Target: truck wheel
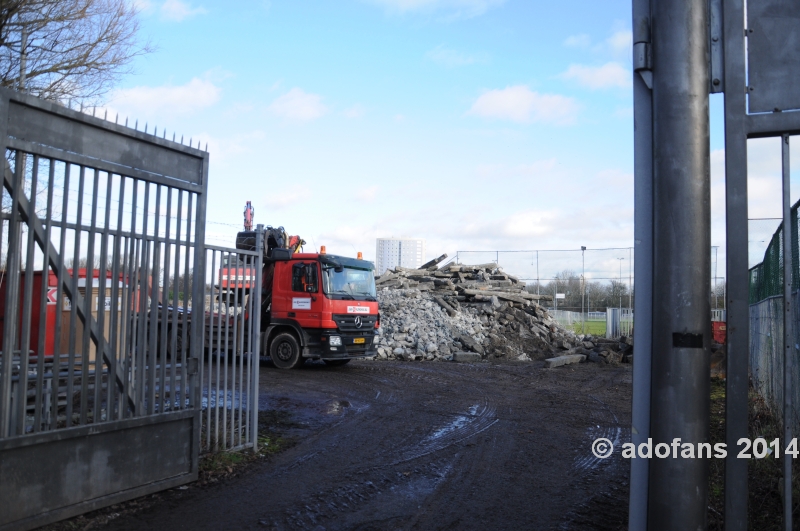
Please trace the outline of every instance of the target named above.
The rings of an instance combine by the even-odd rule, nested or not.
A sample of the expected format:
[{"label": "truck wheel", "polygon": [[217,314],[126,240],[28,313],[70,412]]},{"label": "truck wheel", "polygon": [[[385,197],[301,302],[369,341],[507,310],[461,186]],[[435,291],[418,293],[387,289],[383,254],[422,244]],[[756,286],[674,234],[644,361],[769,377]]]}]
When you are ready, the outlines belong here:
[{"label": "truck wheel", "polygon": [[351,361],[350,359],[345,359],[341,360],[323,360],[326,365],[331,366],[341,366],[345,365]]},{"label": "truck wheel", "polygon": [[287,332],[276,335],[270,346],[270,356],[275,366],[282,369],[292,369],[299,368],[305,362],[301,355],[301,350],[298,342],[294,335]]}]

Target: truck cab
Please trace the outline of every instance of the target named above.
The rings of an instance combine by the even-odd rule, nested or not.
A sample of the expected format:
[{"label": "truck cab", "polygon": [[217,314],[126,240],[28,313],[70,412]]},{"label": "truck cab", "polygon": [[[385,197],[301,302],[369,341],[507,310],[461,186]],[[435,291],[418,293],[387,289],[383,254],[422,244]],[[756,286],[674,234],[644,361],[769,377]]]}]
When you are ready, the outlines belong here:
[{"label": "truck cab", "polygon": [[277,367],[289,369],[301,366],[307,358],[322,359],[327,365],[344,365],[351,359],[375,355],[374,339],[380,323],[374,278],[374,265],[364,260],[319,253],[295,253],[285,260],[270,260],[265,267],[264,285],[266,294],[262,324],[262,357],[270,357]]}]

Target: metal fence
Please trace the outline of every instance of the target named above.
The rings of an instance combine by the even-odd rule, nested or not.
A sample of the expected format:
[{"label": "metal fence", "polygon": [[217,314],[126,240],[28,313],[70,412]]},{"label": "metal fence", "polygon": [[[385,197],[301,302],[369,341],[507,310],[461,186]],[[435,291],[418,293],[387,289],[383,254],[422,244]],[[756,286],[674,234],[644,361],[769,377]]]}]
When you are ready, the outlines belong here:
[{"label": "metal fence", "polygon": [[[784,404],[788,405],[791,417],[789,421],[795,430],[800,429],[800,419],[797,414],[797,405],[800,398],[800,383],[796,370],[788,374],[791,380],[789,401],[784,402],[785,375],[784,370],[784,233],[782,222],[774,232],[764,252],[763,260],[749,270],[750,332],[749,366],[754,387],[780,419],[784,417]],[[791,256],[792,320],[797,324],[800,317],[797,306],[800,301],[798,289],[800,285],[800,261],[798,257],[798,211],[799,201],[790,208],[791,235],[789,239]],[[794,325],[794,344],[800,343],[800,326]],[[797,364],[797,349],[792,349]]]},{"label": "metal fence", "polygon": [[609,338],[618,338],[622,336],[631,336],[633,329],[633,311],[629,308],[609,308],[604,312],[577,312],[547,308],[549,314],[562,327],[572,330],[578,334],[582,333]]},{"label": "metal fence", "polygon": [[[750,306],[750,347],[749,362],[753,386],[771,408],[775,415],[782,419],[784,403],[784,355],[783,351],[784,335],[784,299],[781,294],[764,299]],[[800,428],[800,418],[797,407],[800,402],[800,378],[797,371],[792,371],[790,375],[792,382],[788,403],[790,407],[790,423],[796,431]],[[800,301],[800,291],[795,291],[792,296],[793,319],[796,324],[800,316],[797,305]],[[800,343],[799,327],[794,327],[795,343]],[[795,349],[795,362],[797,358]]]},{"label": "metal fence", "polygon": [[5,154],[0,219],[0,317],[2,324],[0,363],[0,518],[0,527],[29,528],[186,482],[197,478],[199,418],[198,369],[201,327],[191,327],[192,301],[203,300],[204,232],[208,153],[21,94],[0,88],[0,140]]},{"label": "metal fence", "polygon": [[258,384],[260,351],[261,284],[263,237],[259,226],[255,252],[207,246],[206,262],[212,279],[206,286],[203,343],[206,358],[201,369],[203,416],[200,442],[202,451],[238,450],[257,447]]}]

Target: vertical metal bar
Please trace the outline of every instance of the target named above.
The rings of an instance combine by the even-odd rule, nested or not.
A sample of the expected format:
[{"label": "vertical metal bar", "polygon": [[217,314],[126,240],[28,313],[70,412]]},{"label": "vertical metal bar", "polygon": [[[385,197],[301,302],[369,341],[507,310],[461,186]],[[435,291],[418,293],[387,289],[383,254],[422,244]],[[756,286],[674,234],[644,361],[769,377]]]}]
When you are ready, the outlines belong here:
[{"label": "vertical metal bar", "polygon": [[[25,256],[25,277],[23,297],[20,343],[20,361],[19,378],[20,383],[17,387],[17,397],[15,401],[19,423],[16,428],[17,435],[23,435],[26,431],[27,390],[29,366],[29,355],[31,343],[31,331],[32,309],[34,277],[35,249],[34,232],[29,224],[27,235],[27,242]],[[34,154],[32,167],[30,207],[32,213],[36,213],[36,198],[38,185],[39,157]]]},{"label": "vertical metal bar", "polygon": [[[111,329],[106,334],[106,312],[105,308],[107,276],[108,250],[108,242],[110,225],[111,196],[113,181],[112,173],[107,173],[107,178],[105,196],[105,214],[102,227],[100,231],[100,258],[98,280],[97,323],[102,340],[98,341],[95,358],[95,385],[94,396],[95,412],[94,423],[103,421],[102,408],[103,367],[105,362],[102,354],[106,343],[110,342],[114,353],[117,349],[111,340]],[[111,416],[109,411],[110,401],[106,401],[106,413],[105,420],[110,420]],[[114,301],[112,297],[109,308],[110,312],[109,318],[114,312]],[[111,389],[111,377],[107,381],[107,389]],[[97,210],[98,206],[96,204],[93,209]],[[106,373],[110,376],[112,373],[110,371]]]},{"label": "vertical metal bar", "polygon": [[[172,327],[170,341],[172,348],[173,355],[172,359],[171,384],[174,389],[176,385],[177,375],[177,368],[180,362],[180,353],[177,347],[177,336],[179,329],[179,321],[178,306],[179,300],[178,291],[186,284],[180,282],[180,264],[181,248],[180,239],[182,215],[182,203],[184,192],[179,190],[177,196],[177,209],[175,235],[175,254],[173,270],[173,277],[174,281],[173,288],[172,304],[173,308],[172,313]],[[186,401],[185,388],[186,381],[183,377],[180,381],[180,388],[178,409],[182,409]]]},{"label": "vertical metal bar", "polygon": [[258,452],[258,410],[259,382],[261,327],[261,310],[263,255],[263,225],[258,225],[256,237],[256,252],[255,285],[252,292],[253,304],[251,313],[253,325],[251,332],[255,338],[251,354],[252,380],[251,392],[248,398],[250,409],[251,418],[250,422],[253,447],[254,452]]},{"label": "vertical metal bar", "polygon": [[[206,151],[203,155],[202,183],[203,191],[197,195],[197,205],[194,241],[193,285],[192,290],[193,304],[199,314],[204,314],[205,273],[205,235],[208,170],[209,156]],[[200,438],[200,389],[198,376],[196,372],[190,376],[191,404],[196,412],[193,434],[196,440]],[[199,350],[202,346],[202,326],[196,326],[191,328],[191,355],[194,362],[198,363],[202,361],[202,354]],[[196,468],[198,461],[198,452],[195,444],[193,445],[192,454],[192,461]]]},{"label": "vertical metal bar", "polygon": [[170,288],[174,291],[175,287],[170,284],[170,277],[171,253],[172,249],[171,240],[172,188],[168,186],[167,195],[166,222],[164,240],[163,282],[162,291],[162,368],[161,373],[162,389],[166,388],[166,380],[168,376],[166,370],[168,356],[170,369],[169,402],[167,402],[167,392],[164,389],[162,402],[162,411],[166,411],[165,406],[169,403],[169,410],[173,409],[175,394],[175,383],[174,372],[175,358],[174,348],[171,352],[168,346],[169,337],[176,321],[170,321],[169,298]]},{"label": "vertical metal bar", "polygon": [[231,375],[231,446],[232,448],[241,443],[237,440],[237,431],[236,422],[241,420],[240,414],[241,410],[237,411],[236,403],[234,401],[235,397],[239,394],[239,406],[241,406],[241,378],[237,379],[241,372],[243,357],[243,350],[242,335],[240,332],[240,325],[243,325],[244,312],[243,303],[240,299],[239,294],[243,292],[239,288],[241,257],[238,253],[233,255],[236,260],[234,302],[233,345]]},{"label": "vertical metal bar", "polygon": [[74,299],[78,291],[78,285],[80,254],[80,246],[82,238],[82,219],[85,176],[85,167],[79,166],[79,180],[77,198],[78,203],[76,217],[74,236],[74,246],[71,285],[72,300],[70,300],[70,313],[68,347],[68,364],[66,410],[66,426],[71,427],[73,419],[74,385],[77,332],[77,306]]},{"label": "vertical metal bar", "polygon": [[[36,386],[36,393],[34,419],[34,432],[42,431],[42,423],[48,426],[52,425],[49,418],[42,419],[43,408],[48,401],[48,397],[43,395],[45,384],[44,378],[45,366],[45,352],[47,324],[47,314],[49,283],[49,255],[50,245],[42,245],[44,254],[39,302],[39,331],[37,341],[38,347],[37,351]],[[49,165],[45,221],[47,240],[50,241],[52,237],[52,217],[55,165],[55,160],[49,159]],[[54,348],[53,357],[53,367],[51,371],[53,379],[57,378],[58,371],[57,362],[57,349]],[[57,386],[50,390],[57,393]]]},{"label": "vertical metal bar", "polygon": [[[790,166],[789,134],[784,134],[781,139],[782,153],[782,175],[783,229],[783,282],[784,312],[783,319],[784,333],[783,342],[784,346],[783,367],[783,414],[784,430],[783,441],[786,446],[792,438],[792,427],[793,417],[792,413],[793,385],[792,385],[794,349],[795,340],[792,311],[792,243],[796,237],[791,221]],[[784,530],[792,531],[792,503],[793,499],[792,478],[792,455],[784,451],[783,472],[783,484],[784,488],[783,507]]]},{"label": "vertical metal bar", "polygon": [[[61,348],[64,306],[64,283],[59,281],[57,285],[54,351],[54,382],[51,403],[54,425],[58,424],[58,400],[61,376],[62,357],[64,353]],[[61,213],[60,217],[59,266],[55,273],[58,280],[64,268],[64,256],[66,252],[66,240],[68,217],[68,208],[70,172],[70,165],[64,164],[64,181]],[[68,371],[66,377],[67,381],[69,377]]]},{"label": "vertical metal bar", "polygon": [[[161,185],[153,184],[156,188],[155,211],[152,244],[152,259],[148,259],[149,272],[147,277],[149,290],[149,302],[147,315],[149,322],[148,349],[149,353],[148,358],[148,414],[153,414],[156,410],[156,392],[158,388],[157,379],[157,368],[159,360],[158,344],[159,326],[158,319],[159,315],[158,308],[159,298],[158,273],[160,253],[160,245],[157,241],[160,217],[158,211],[160,207],[161,191]],[[145,215],[150,214],[147,209]],[[159,389],[159,393],[164,390]],[[148,184],[148,188],[152,185]]]},{"label": "vertical metal bar", "polygon": [[223,362],[222,340],[223,322],[223,314],[222,309],[223,301],[221,277],[221,271],[225,264],[224,253],[220,253],[220,275],[219,279],[220,285],[220,289],[218,295],[219,300],[217,306],[216,314],[217,318],[212,327],[216,337],[216,376],[214,386],[215,407],[214,430],[214,451],[219,450],[220,430],[220,417],[219,390],[221,382],[221,365]]},{"label": "vertical metal bar", "polygon": [[11,426],[12,408],[11,396],[12,390],[13,355],[17,342],[17,328],[19,309],[20,253],[20,241],[21,235],[19,229],[21,218],[19,209],[15,208],[17,204],[17,199],[22,192],[23,172],[23,153],[16,151],[15,156],[15,165],[13,177],[12,204],[11,214],[9,222],[9,245],[6,259],[7,283],[3,329],[2,358],[2,372],[0,376],[0,438],[10,435],[14,427]]},{"label": "vertical metal bar", "polygon": [[[710,304],[708,293],[710,289],[710,145],[708,78],[708,9],[706,3],[693,0],[663,0],[652,3],[653,124],[653,173],[654,177],[653,224],[654,231],[651,402],[651,435],[654,445],[672,442],[676,438],[694,445],[708,441],[710,408],[709,382]],[[654,459],[649,462],[648,530],[703,529],[706,523],[709,463],[707,459]]]},{"label": "vertical metal bar", "polygon": [[12,206],[9,224],[9,245],[6,259],[7,283],[3,329],[3,358],[2,372],[0,380],[0,438],[10,435],[15,432],[15,426],[12,426],[13,415],[12,410],[12,386],[13,358],[17,343],[17,322],[19,311],[20,257],[21,234],[20,229],[21,218],[19,209],[16,208],[18,196],[23,193],[22,186],[24,176],[23,153],[16,151],[15,156],[15,165],[13,177],[13,188],[11,192]]},{"label": "vertical metal bar", "polygon": [[[139,285],[138,251],[139,247],[139,241],[136,237],[137,231],[137,205],[139,182],[133,178],[131,193],[132,199],[130,225],[131,238],[125,243],[129,248],[129,254],[126,258],[128,275],[126,279],[127,288],[126,294],[124,322],[127,328],[124,338],[125,344],[124,372],[126,376],[126,396],[134,395],[137,411],[141,411],[141,405],[136,399],[139,395],[139,367],[137,363],[138,355],[138,310],[141,293]],[[127,405],[123,411],[125,418],[130,413]]]},{"label": "vertical metal bar", "polygon": [[163,412],[160,408],[159,403],[164,391],[163,382],[159,380],[160,372],[159,368],[163,363],[162,354],[159,350],[162,323],[159,322],[159,304],[162,300],[159,283],[160,271],[161,244],[158,240],[160,221],[161,196],[162,186],[157,184],[153,184],[156,190],[156,194],[154,210],[154,222],[152,242],[153,250],[150,273],[148,277],[150,295],[148,315],[149,321],[149,368],[148,377],[150,382],[148,403],[150,408],[148,413]]},{"label": "vertical metal bar", "polygon": [[142,237],[140,241],[140,253],[138,265],[139,286],[138,291],[139,296],[137,322],[137,376],[137,391],[139,395],[137,402],[140,408],[145,410],[143,414],[151,414],[152,402],[145,408],[141,407],[146,403],[147,389],[153,385],[147,377],[147,369],[149,365],[148,332],[148,321],[147,317],[149,305],[149,246],[147,229],[149,209],[149,194],[150,184],[144,181],[144,203],[142,219]]},{"label": "vertical metal bar", "polygon": [[[725,122],[726,249],[727,362],[726,375],[726,444],[729,449],[736,448],[739,438],[748,437],[749,298],[748,243],[747,142],[745,133],[746,103],[744,16],[743,0],[726,0],[723,11],[724,52]],[[736,452],[729,451],[725,465],[725,509],[724,518],[726,531],[745,531],[747,527],[748,486],[747,481],[748,460],[736,458]]]},{"label": "vertical metal bar", "polygon": [[213,355],[214,351],[213,344],[213,338],[219,335],[214,333],[215,320],[214,317],[215,314],[214,303],[215,298],[218,294],[215,289],[215,279],[212,277],[217,270],[216,263],[217,251],[211,250],[211,263],[212,279],[210,285],[210,309],[207,317],[204,317],[203,326],[208,328],[208,334],[204,334],[204,338],[207,335],[209,339],[208,350],[208,375],[201,385],[207,387],[206,430],[206,450],[210,449],[211,438],[212,414],[212,392],[213,390],[214,409],[216,410],[217,395],[214,387],[215,383],[212,378],[214,364]]},{"label": "vertical metal bar", "polygon": [[[86,318],[83,324],[81,395],[80,402],[81,409],[80,414],[80,421],[82,425],[88,422],[89,399],[90,361],[91,338],[90,331],[90,320],[92,316],[92,302],[94,298],[94,254],[96,231],[98,190],[99,180],[99,170],[93,169],[92,210],[88,237],[84,300],[84,314]],[[102,352],[100,344],[95,348],[94,365],[94,385],[97,386],[97,361]],[[92,410],[93,414],[92,421],[97,422],[97,405],[93,403]]]},{"label": "vertical metal bar", "polygon": [[254,257],[249,255],[245,255],[245,284],[248,288],[249,293],[246,299],[243,310],[245,316],[247,317],[244,323],[243,338],[244,345],[243,352],[243,366],[246,365],[244,386],[240,391],[240,403],[245,400],[246,404],[243,415],[240,409],[240,416],[243,427],[243,444],[247,445],[251,442],[250,435],[250,414],[253,404],[250,399],[252,375],[253,368],[252,363],[253,329],[252,325],[254,317],[252,303],[253,299],[255,295],[253,291],[255,282],[254,273]]},{"label": "vertical metal bar", "polygon": [[[196,338],[193,329],[190,337],[189,333],[190,323],[188,319],[189,308],[195,291],[204,285],[204,276],[192,275],[192,293],[187,293],[188,290],[184,290],[184,309],[181,330],[182,338],[181,355],[182,377],[183,385],[186,389],[185,393],[191,402],[186,407],[186,399],[182,400],[182,408],[187,407],[195,408],[199,406],[199,396],[190,395],[196,387],[188,370],[187,361],[196,351]],[[193,194],[187,192],[186,241],[184,265],[184,284],[190,277],[190,250],[193,246],[191,237],[192,229]],[[204,306],[203,301],[199,301],[201,313]],[[194,249],[198,253],[196,241]],[[202,244],[198,247],[204,251]],[[192,345],[188,344],[191,337]],[[200,356],[197,356],[199,362]]]},{"label": "vertical metal bar", "polygon": [[[240,317],[241,325],[239,330],[240,334],[241,355],[239,363],[239,381],[238,385],[239,401],[239,408],[238,417],[240,425],[238,432],[238,446],[247,442],[246,437],[243,441],[243,431],[246,426],[245,412],[243,403],[246,399],[244,392],[245,384],[244,367],[246,360],[247,345],[246,338],[246,320],[251,314],[246,312],[246,294],[249,290],[243,288],[241,298],[241,310]],[[243,260],[242,283],[243,287],[249,285],[251,260],[250,256],[244,255]]]},{"label": "vertical metal bar", "polygon": [[[111,275],[112,279],[111,292],[112,309],[110,326],[111,330],[110,339],[114,354],[109,369],[109,375],[116,375],[121,356],[125,356],[124,341],[124,319],[120,322],[124,309],[122,302],[123,295],[120,291],[120,277],[127,279],[125,272],[125,259],[127,249],[122,249],[121,242],[123,238],[119,233],[123,231],[123,224],[125,177],[120,174],[119,179],[118,210],[116,227],[118,234],[114,237],[112,269]],[[112,386],[109,378],[107,397],[107,419],[121,418],[121,411],[123,404],[123,400],[117,401],[119,393],[113,384]],[[125,372],[122,396],[127,396],[125,388],[128,382],[128,374]],[[123,294],[127,291],[124,286],[126,280],[122,280]],[[122,265],[122,272],[119,270]]]}]

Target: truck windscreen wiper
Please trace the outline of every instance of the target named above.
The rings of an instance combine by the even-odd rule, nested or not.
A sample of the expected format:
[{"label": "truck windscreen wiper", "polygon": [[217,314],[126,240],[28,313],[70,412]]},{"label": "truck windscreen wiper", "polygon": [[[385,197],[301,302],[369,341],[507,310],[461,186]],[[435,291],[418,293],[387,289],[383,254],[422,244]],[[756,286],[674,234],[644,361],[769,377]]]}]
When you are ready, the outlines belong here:
[{"label": "truck windscreen wiper", "polygon": [[341,295],[343,299],[355,300],[354,299],[354,297],[350,294],[343,290],[337,290],[330,293],[333,294]]}]

